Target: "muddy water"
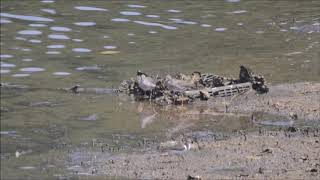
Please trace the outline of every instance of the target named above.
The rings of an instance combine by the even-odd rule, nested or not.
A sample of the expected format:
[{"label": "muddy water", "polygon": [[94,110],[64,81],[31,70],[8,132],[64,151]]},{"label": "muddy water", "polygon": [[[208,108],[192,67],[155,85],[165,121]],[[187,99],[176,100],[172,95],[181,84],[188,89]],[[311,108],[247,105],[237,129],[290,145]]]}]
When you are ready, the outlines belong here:
[{"label": "muddy water", "polygon": [[[108,142],[115,134],[130,137],[134,140],[140,137],[158,139],[164,138],[182,129],[188,128],[227,131],[255,128],[255,124],[249,123],[249,116],[223,116],[199,115],[195,112],[180,109],[175,111],[153,108],[145,104],[138,104],[127,98],[104,95],[89,94],[73,95],[52,90],[58,87],[69,87],[76,84],[86,87],[108,87],[117,86],[121,80],[130,77],[139,69],[154,73],[198,71],[237,76],[239,65],[244,64],[263,74],[270,83],[306,81],[319,81],[319,35],[320,1],[251,1],[239,0],[150,2],[144,1],[101,1],[95,0],[85,1],[35,0],[29,1],[1,0],[1,82],[26,85],[40,89],[21,91],[1,91],[1,177],[21,178],[26,175],[30,177],[67,176],[65,157],[67,149],[89,144],[98,139]],[[275,124],[267,118],[259,125],[286,125],[292,123],[276,117]]]}]

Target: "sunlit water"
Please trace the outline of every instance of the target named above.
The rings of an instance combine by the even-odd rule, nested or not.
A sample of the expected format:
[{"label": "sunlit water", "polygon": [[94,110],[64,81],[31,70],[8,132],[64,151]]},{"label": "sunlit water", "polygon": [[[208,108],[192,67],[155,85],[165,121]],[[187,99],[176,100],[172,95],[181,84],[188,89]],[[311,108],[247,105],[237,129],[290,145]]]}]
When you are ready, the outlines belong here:
[{"label": "sunlit water", "polygon": [[[144,104],[136,103],[129,99],[110,95],[84,94],[74,95],[54,90],[55,88],[70,87],[76,84],[86,87],[113,87],[118,85],[120,81],[134,75],[138,69],[155,74],[181,72],[189,73],[193,71],[210,72],[223,75],[236,76],[240,65],[244,64],[264,75],[268,82],[273,84],[287,82],[310,81],[319,81],[319,41],[320,1],[249,1],[241,0],[191,1],[149,1],[85,1],[35,0],[31,1],[1,0],[1,82],[27,85],[36,89],[28,91],[1,91],[1,177],[21,178],[26,175],[30,177],[67,176],[64,157],[67,149],[79,146],[95,139],[106,140],[113,134],[127,134],[133,137],[165,137],[177,128],[200,127],[216,131],[228,131],[251,128],[252,124],[248,123],[248,117],[236,119],[230,117],[184,116],[185,110],[181,113],[161,111],[160,113]],[[99,53],[108,50],[121,52],[110,55]],[[263,125],[278,124],[268,121],[261,121]],[[287,124],[281,120],[279,124]],[[25,152],[20,157],[19,152]]]}]

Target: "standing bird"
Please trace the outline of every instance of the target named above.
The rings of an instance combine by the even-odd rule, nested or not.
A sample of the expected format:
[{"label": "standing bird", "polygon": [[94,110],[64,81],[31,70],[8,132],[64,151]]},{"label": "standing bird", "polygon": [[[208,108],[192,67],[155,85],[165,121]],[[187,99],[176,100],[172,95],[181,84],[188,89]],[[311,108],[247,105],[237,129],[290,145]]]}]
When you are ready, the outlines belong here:
[{"label": "standing bird", "polygon": [[240,68],[239,79],[241,83],[248,82],[252,82],[253,78],[253,75],[252,70],[241,65]]},{"label": "standing bird", "polygon": [[150,96],[152,91],[156,86],[156,84],[154,80],[155,79],[153,79],[146,74],[140,71],[137,71],[137,82],[140,89],[144,91],[145,94]]}]

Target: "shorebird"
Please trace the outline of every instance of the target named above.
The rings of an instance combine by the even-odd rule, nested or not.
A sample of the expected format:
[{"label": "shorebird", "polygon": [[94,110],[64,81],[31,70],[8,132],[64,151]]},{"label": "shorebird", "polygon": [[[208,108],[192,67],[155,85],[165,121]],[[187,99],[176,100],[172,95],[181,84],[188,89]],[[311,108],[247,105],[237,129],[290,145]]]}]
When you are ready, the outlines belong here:
[{"label": "shorebird", "polygon": [[151,92],[156,86],[156,85],[153,79],[146,74],[140,71],[137,71],[137,81],[139,88],[140,88],[146,93],[151,93]]}]

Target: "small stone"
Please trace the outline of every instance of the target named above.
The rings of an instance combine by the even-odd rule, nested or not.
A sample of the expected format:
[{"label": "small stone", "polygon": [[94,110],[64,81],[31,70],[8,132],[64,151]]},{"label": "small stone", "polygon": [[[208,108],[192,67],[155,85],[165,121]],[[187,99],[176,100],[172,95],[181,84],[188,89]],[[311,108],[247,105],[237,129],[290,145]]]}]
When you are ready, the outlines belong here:
[{"label": "small stone", "polygon": [[187,180],[201,180],[201,177],[199,176],[194,176],[188,175]]}]

